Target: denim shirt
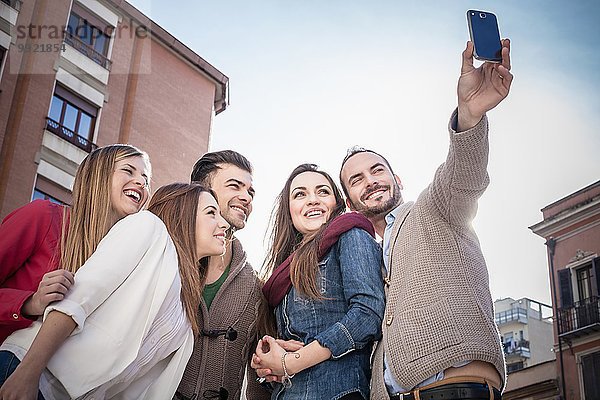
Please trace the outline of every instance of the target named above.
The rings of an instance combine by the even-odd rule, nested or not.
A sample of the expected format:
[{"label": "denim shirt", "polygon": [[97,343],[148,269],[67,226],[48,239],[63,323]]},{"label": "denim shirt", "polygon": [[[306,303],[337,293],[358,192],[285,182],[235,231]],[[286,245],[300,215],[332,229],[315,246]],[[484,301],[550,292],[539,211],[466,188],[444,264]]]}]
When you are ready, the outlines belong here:
[{"label": "denim shirt", "polygon": [[314,400],[337,399],[352,392],[360,392],[365,399],[369,399],[370,359],[373,342],[381,338],[381,325],[385,307],[383,281],[381,273],[382,257],[381,248],[367,232],[361,229],[354,228],[341,235],[338,241],[318,264],[317,284],[323,299],[319,300],[308,298],[292,287],[275,311],[279,336],[285,340],[293,339],[301,341],[306,345],[315,340],[332,352],[331,358],[296,374],[292,379],[292,388],[284,389],[279,383],[273,392],[272,399]]}]

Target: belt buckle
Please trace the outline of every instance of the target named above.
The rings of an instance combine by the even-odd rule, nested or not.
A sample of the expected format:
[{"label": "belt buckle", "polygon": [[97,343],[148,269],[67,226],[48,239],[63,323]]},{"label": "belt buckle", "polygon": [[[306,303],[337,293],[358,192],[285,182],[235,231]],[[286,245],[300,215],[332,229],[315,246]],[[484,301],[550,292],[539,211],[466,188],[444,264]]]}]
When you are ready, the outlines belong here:
[{"label": "belt buckle", "polygon": [[391,397],[389,398],[394,398],[394,400],[407,400],[411,397],[408,397],[413,393],[411,392],[407,392],[401,393],[397,392],[393,394],[388,395]]}]

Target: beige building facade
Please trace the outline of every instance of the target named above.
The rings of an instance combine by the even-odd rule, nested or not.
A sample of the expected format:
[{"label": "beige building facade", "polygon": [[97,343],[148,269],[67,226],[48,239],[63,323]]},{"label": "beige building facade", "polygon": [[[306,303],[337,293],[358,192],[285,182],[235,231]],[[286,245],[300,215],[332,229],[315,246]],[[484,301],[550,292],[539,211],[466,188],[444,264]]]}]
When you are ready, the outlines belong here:
[{"label": "beige building facade", "polygon": [[494,301],[495,317],[502,339],[508,374],[518,370],[555,359],[552,320],[552,310],[551,306],[526,298],[515,300],[511,298],[507,298]]}]

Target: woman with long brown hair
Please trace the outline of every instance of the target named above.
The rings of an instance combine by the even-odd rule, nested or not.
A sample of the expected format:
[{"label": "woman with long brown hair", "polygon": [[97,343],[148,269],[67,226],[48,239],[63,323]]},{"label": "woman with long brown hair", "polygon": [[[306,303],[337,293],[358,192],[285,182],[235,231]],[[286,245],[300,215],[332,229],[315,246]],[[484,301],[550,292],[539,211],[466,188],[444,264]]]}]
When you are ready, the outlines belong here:
[{"label": "woman with long brown hair", "polygon": [[190,320],[194,334],[198,335],[200,331],[197,310],[205,283],[208,266],[209,256],[224,254],[225,236],[226,231],[229,226],[221,215],[215,194],[212,190],[197,184],[174,183],[161,187],[153,196],[147,210],[158,216],[164,223],[174,243],[177,253],[182,284],[181,295],[187,315]]},{"label": "woman with long brown hair", "polygon": [[[227,224],[220,216],[216,200],[207,190],[199,186],[182,184],[160,189],[149,207],[155,212],[145,211],[130,215],[126,214],[134,200],[146,202],[147,197],[141,190],[130,187],[127,175],[141,180],[147,186],[148,167],[144,159],[128,158],[122,165],[119,160],[108,170],[94,157],[89,157],[80,167],[74,188],[74,203],[66,245],[62,251],[61,265],[75,272],[74,283],[63,300],[49,305],[45,310],[44,321],[36,321],[28,328],[13,333],[1,347],[0,359],[10,375],[0,390],[0,399],[24,398],[33,399],[39,396],[48,400],[79,397],[167,399],[173,395],[192,350],[195,312],[188,311],[197,307],[197,291],[201,282],[198,272],[199,259],[224,252],[224,234]],[[69,238],[86,236],[73,235],[79,220],[83,235],[93,227],[99,227],[96,239],[85,240],[78,251],[69,251]],[[84,182],[92,187],[107,181],[108,185],[87,198],[82,189]],[[85,210],[81,219],[75,218],[78,210]]]},{"label": "woman with long brown hair", "polygon": [[341,193],[330,176],[312,164],[302,164],[292,172],[279,196],[274,210],[271,243],[265,265],[264,275],[269,278],[262,291],[274,313],[268,315],[280,339],[300,341],[305,347],[289,351],[271,336],[265,336],[258,345],[252,363],[261,376],[267,374],[278,381],[272,395],[272,399],[367,399],[369,395],[370,366],[369,361],[373,342],[380,337],[384,305],[383,283],[381,275],[382,256],[380,248],[374,239],[374,229],[366,218],[356,213],[344,213],[345,207]]}]

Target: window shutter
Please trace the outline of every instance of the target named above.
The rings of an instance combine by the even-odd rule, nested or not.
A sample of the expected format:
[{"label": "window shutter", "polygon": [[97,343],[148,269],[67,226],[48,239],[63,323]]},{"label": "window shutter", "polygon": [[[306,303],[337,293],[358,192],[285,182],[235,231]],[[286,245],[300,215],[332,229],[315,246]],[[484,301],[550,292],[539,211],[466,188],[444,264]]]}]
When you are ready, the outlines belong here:
[{"label": "window shutter", "polygon": [[600,352],[597,352],[581,357],[585,398],[588,399],[599,399],[598,395],[600,392]]},{"label": "window shutter", "polygon": [[83,23],[83,20],[87,21],[89,25],[99,29],[108,35],[111,35],[114,28],[94,13],[83,7],[77,2],[73,2],[71,13],[77,15]]},{"label": "window shutter", "polygon": [[567,268],[558,271],[559,284],[560,302],[562,308],[565,308],[573,306],[573,297],[571,279],[571,270]]},{"label": "window shutter", "polygon": [[69,90],[57,84],[55,88],[55,95],[65,100],[91,116],[96,117],[98,113],[98,107],[87,101],[81,97],[75,94]]},{"label": "window shutter", "polygon": [[596,293],[593,294],[600,297],[600,257],[596,257],[596,258],[592,260],[592,269],[594,272],[596,283]]}]

